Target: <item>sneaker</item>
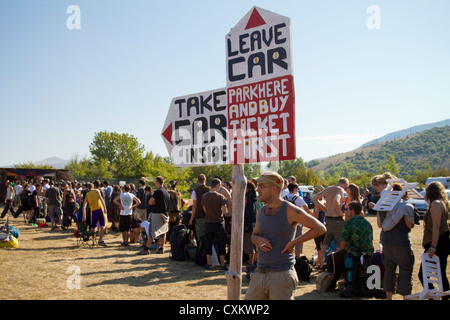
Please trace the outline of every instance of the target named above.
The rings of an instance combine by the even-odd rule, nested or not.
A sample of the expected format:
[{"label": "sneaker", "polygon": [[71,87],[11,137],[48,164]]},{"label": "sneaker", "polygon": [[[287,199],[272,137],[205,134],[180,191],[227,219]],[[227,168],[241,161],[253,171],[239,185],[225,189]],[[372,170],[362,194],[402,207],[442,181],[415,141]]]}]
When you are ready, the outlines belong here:
[{"label": "sneaker", "polygon": [[139,255],[149,255],[150,253],[149,249],[147,248],[145,248],[141,250],[136,254]]},{"label": "sneaker", "polygon": [[103,241],[99,241],[98,244],[100,246],[107,246],[105,242]]},{"label": "sneaker", "polygon": [[203,268],[206,270],[211,270],[212,268],[212,266],[208,264]]},{"label": "sneaker", "polygon": [[159,248],[156,252],[156,254],[164,254],[164,250],[161,248]]},{"label": "sneaker", "polygon": [[227,266],[223,265],[224,266],[220,266],[220,270],[223,271],[228,271],[228,270]]}]

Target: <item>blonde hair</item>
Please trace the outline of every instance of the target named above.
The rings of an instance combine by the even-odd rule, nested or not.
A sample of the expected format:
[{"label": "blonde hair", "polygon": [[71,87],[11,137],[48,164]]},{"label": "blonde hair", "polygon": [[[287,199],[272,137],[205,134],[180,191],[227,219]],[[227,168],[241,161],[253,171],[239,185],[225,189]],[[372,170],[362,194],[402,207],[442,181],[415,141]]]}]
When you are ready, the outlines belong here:
[{"label": "blonde hair", "polygon": [[372,178],[371,183],[372,186],[379,184],[387,185],[387,180],[390,179],[396,179],[398,178],[388,172],[386,172],[380,175],[376,175]]}]

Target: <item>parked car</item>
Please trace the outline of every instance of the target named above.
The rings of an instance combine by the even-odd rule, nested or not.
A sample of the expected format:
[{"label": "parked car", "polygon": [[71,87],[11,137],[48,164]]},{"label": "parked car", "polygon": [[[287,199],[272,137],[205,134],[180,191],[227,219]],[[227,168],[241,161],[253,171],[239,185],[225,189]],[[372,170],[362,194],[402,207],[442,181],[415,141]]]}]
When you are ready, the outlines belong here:
[{"label": "parked car", "polygon": [[299,186],[299,190],[302,192],[304,200],[310,209],[313,207],[312,200],[314,188],[313,186]]},{"label": "parked car", "polygon": [[[417,208],[418,213],[420,216],[422,218],[424,214],[428,211],[429,207],[428,202],[424,199],[408,199],[407,202],[413,204],[414,207]],[[445,190],[445,191],[449,199],[450,199],[450,190],[448,189]],[[425,190],[424,190],[420,192],[421,195],[425,197]]]},{"label": "parked car", "polygon": [[421,219],[423,216],[428,210],[428,206],[429,208],[427,201],[424,200],[426,199],[411,198],[407,200],[407,203],[409,203],[413,205],[417,210],[418,213]]}]

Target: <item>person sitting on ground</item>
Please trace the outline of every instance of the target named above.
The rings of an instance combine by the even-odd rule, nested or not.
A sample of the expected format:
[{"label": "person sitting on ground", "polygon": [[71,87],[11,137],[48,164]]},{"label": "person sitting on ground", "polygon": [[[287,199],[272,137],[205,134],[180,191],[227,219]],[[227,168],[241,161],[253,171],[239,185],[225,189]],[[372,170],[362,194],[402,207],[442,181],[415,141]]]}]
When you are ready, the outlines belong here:
[{"label": "person sitting on ground", "polygon": [[[345,223],[341,238],[340,246],[337,251],[327,256],[327,272],[334,274],[334,280],[329,288],[334,289],[338,280],[343,274],[345,270],[345,260],[349,254],[353,257],[360,257],[363,253],[369,257],[372,257],[374,253],[373,240],[373,230],[370,222],[364,218],[362,204],[356,201],[353,201],[348,205],[346,214],[350,217]],[[344,286],[346,284],[345,279],[343,283]]]}]

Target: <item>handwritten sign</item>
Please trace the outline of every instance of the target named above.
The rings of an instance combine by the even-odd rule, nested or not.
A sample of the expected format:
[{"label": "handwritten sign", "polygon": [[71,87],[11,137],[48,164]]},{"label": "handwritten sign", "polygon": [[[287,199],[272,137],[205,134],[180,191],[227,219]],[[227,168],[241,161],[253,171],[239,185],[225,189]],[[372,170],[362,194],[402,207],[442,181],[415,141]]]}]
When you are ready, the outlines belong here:
[{"label": "handwritten sign", "polygon": [[296,158],[295,128],[295,103],[294,86],[292,73],[290,23],[291,19],[254,6],[226,36],[227,87],[228,105],[230,162],[234,164],[290,160]]},{"label": "handwritten sign", "polygon": [[227,85],[227,87],[264,80],[285,75],[292,75],[292,69],[290,25],[290,19],[258,7],[253,7],[228,34],[226,38]]},{"label": "handwritten sign", "polygon": [[295,122],[294,89],[292,76],[286,76],[259,82],[235,87],[227,88],[228,100],[228,119],[230,155],[230,162],[234,164],[264,162],[293,159],[295,158]]},{"label": "handwritten sign", "polygon": [[193,94],[172,99],[169,111],[162,132],[163,139],[169,152],[172,162],[176,166],[196,166],[222,164],[238,164],[296,159],[295,125],[295,100],[291,53],[290,19],[254,6],[226,36],[227,87],[220,89]]},{"label": "handwritten sign", "polygon": [[163,129],[162,136],[170,155],[172,161],[175,166],[195,166],[215,164],[229,164],[227,134],[228,129],[226,88],[215,90],[174,98],[173,97]]}]

